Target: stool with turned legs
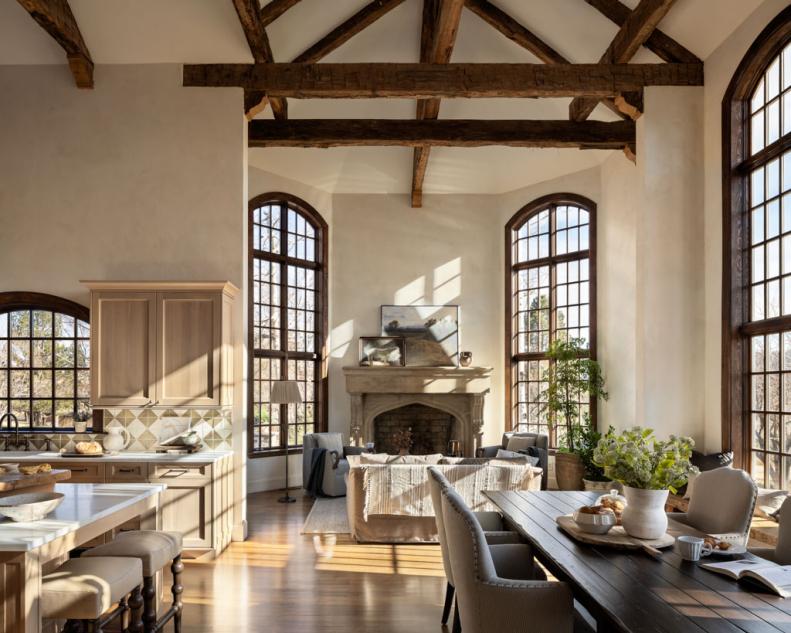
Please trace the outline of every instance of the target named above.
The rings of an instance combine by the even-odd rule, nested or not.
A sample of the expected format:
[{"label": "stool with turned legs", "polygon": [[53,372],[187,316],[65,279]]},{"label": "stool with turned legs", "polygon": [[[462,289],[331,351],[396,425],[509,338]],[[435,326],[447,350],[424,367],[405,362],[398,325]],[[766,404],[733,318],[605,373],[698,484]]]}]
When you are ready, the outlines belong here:
[{"label": "stool with turned legs", "polygon": [[142,564],[140,559],[107,557],[95,557],[88,559],[71,559],[51,573],[42,578],[40,605],[43,619],[67,619],[67,630],[80,630],[89,633],[101,633],[105,624],[117,617],[121,618],[121,629],[132,633],[143,633],[141,587],[143,576]]},{"label": "stool with turned legs", "polygon": [[[173,619],[175,633],[180,633],[183,605],[181,596],[183,591],[182,574],[184,566],[181,559],[182,537],[180,533],[149,530],[120,532],[112,542],[92,548],[83,554],[83,558],[113,556],[139,559],[142,564],[143,586],[142,595],[144,604],[143,613],[144,633],[155,633],[162,630],[169,620]],[[164,568],[169,562],[172,575],[172,604],[162,616],[158,617],[156,609],[156,598],[155,579],[156,573]]]}]

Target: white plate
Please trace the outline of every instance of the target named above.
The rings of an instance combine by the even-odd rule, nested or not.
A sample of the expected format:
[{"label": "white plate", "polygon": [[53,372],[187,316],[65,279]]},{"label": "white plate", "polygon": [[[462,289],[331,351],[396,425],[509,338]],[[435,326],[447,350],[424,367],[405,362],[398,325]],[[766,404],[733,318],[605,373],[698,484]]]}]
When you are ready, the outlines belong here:
[{"label": "white plate", "polygon": [[711,550],[711,556],[719,557],[730,556],[734,555],[743,554],[747,552],[747,548],[743,545],[733,544],[730,548],[726,550],[722,550],[715,548]]}]

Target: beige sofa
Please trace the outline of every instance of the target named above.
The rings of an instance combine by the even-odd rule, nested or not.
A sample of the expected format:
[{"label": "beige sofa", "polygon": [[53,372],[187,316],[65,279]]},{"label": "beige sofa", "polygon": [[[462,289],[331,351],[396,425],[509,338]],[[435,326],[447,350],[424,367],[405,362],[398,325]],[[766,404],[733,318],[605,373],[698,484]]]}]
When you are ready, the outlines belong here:
[{"label": "beige sofa", "polygon": [[426,463],[361,463],[361,456],[350,456],[347,478],[347,510],[351,536],[359,542],[402,543],[437,542],[438,538],[428,479],[428,465],[435,465],[447,477],[462,496],[469,507],[476,511],[494,510],[482,493],[486,489],[540,490],[542,470],[526,463],[501,460],[446,458],[439,456],[426,456]]}]

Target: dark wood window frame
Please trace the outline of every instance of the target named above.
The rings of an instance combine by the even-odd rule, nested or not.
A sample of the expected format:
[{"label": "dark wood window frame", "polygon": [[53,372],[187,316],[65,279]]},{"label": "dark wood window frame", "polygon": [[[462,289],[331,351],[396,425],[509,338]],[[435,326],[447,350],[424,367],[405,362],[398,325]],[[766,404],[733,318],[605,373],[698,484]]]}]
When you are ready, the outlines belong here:
[{"label": "dark wood window frame", "polygon": [[[74,404],[73,409],[77,409],[79,400],[89,401],[89,395],[79,399],[77,392],[77,371],[90,371],[89,361],[84,365],[77,365],[77,342],[88,338],[78,336],[77,319],[90,324],[90,311],[88,307],[58,296],[43,293],[19,291],[0,292],[0,315],[21,311],[41,311],[65,315],[75,319],[74,333],[68,337],[55,337],[54,322],[50,325],[50,336],[35,336],[32,329],[33,324],[29,322],[29,336],[11,339],[10,321],[7,336],[0,339],[8,341],[14,340],[21,341],[26,340],[31,342],[29,366],[15,371],[27,370],[30,374],[29,379],[29,393],[27,397],[11,398],[11,383],[10,374],[12,370],[11,355],[11,344],[5,351],[6,356],[4,366],[0,370],[9,372],[6,397],[0,397],[0,402],[5,404],[0,411],[10,410],[10,401],[15,400],[28,400],[31,406],[35,400],[51,401],[54,406],[55,400],[71,400]],[[73,363],[59,370],[73,372],[73,396],[69,398],[56,398],[55,373],[57,369],[55,360],[56,340],[66,340],[74,342]],[[51,389],[50,396],[36,398],[33,390],[34,384],[33,378],[36,368],[33,363],[32,341],[50,341],[52,358],[49,367],[39,367],[40,371],[50,371]],[[51,434],[58,433],[74,433],[73,427],[57,427],[54,407],[51,426],[32,426],[32,416],[29,427],[20,427],[20,431],[26,434],[41,433]]]},{"label": "dark wood window frame", "polygon": [[[254,458],[299,453],[302,449],[298,446],[287,447],[281,442],[281,447],[254,451],[254,359],[264,357],[281,359],[279,380],[287,380],[288,360],[309,360],[315,362],[316,409],[314,415],[315,432],[323,432],[327,430],[328,408],[327,349],[328,319],[328,225],[319,212],[303,200],[293,195],[281,192],[271,192],[257,195],[249,201],[248,212],[248,417],[248,456]],[[314,228],[316,236],[316,262],[294,258],[282,253],[278,254],[254,249],[254,210],[262,206],[274,204],[295,210]],[[289,264],[313,268],[316,272],[316,286],[318,315],[315,324],[315,353],[287,351],[286,286],[286,269]],[[280,302],[281,318],[280,336],[281,340],[280,350],[258,350],[254,346],[254,263],[256,259],[263,259],[281,265],[281,298]],[[287,424],[287,405],[279,405],[280,437],[288,441]],[[285,221],[281,225],[281,244],[285,246]]]},{"label": "dark wood window frame", "polygon": [[[596,220],[597,204],[584,196],[572,193],[556,193],[537,198],[520,209],[508,222],[505,227],[505,375],[507,379],[505,398],[505,431],[513,430],[513,407],[514,371],[516,363],[521,360],[537,360],[546,356],[541,352],[536,353],[514,354],[513,347],[514,274],[520,269],[531,268],[543,264],[550,265],[550,334],[555,331],[552,303],[556,282],[552,271],[554,264],[588,258],[589,262],[589,341],[590,357],[595,359],[597,354],[596,289]],[[587,210],[589,214],[589,249],[560,255],[555,255],[554,236],[555,232],[554,219],[554,208],[566,204],[573,205]],[[513,232],[527,222],[531,217],[546,209],[550,209],[550,256],[515,264],[513,253]],[[590,409],[592,423],[597,426],[597,402],[591,402]]]},{"label": "dark wood window frame", "polygon": [[752,169],[781,155],[791,147],[791,135],[787,135],[751,155],[749,146],[750,98],[769,65],[791,40],[791,7],[787,7],[770,22],[751,45],[735,72],[722,101],[723,277],[722,318],[722,450],[734,450],[734,465],[749,469],[750,439],[747,400],[750,392],[749,383],[750,378],[749,337],[760,334],[782,332],[791,329],[791,315],[751,322],[749,290],[751,285],[749,203],[749,174]]}]

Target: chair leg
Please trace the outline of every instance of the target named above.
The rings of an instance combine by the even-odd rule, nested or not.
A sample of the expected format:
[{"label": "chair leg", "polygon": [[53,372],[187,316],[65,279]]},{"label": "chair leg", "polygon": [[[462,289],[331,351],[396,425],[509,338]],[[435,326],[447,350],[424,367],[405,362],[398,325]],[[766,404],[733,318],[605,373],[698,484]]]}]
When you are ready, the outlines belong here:
[{"label": "chair leg", "polygon": [[174,629],[175,633],[181,633],[181,622],[182,618],[183,604],[181,596],[183,592],[183,586],[181,581],[181,577],[184,567],[184,565],[181,559],[181,555],[177,555],[172,561],[171,570],[173,578],[173,583],[171,588],[173,600],[173,606],[175,607],[174,620]]},{"label": "chair leg", "polygon": [[461,633],[462,630],[461,625],[458,608],[458,599],[455,603],[454,615],[454,619],[453,624],[452,633]]},{"label": "chair leg", "polygon": [[144,601],[143,622],[145,633],[155,633],[157,626],[156,597],[155,580],[153,576],[149,577],[144,577],[142,595]]},{"label": "chair leg", "polygon": [[102,626],[100,620],[96,619],[97,620],[86,620],[84,624],[85,624],[84,629],[86,633],[102,633]]},{"label": "chair leg", "polygon": [[140,585],[132,591],[128,602],[130,609],[129,633],[143,633],[143,620],[142,622],[144,601],[142,595]]},{"label": "chair leg", "polygon": [[128,619],[129,606],[128,605],[126,595],[119,600],[118,605],[118,609],[117,613],[118,621],[122,631],[124,632],[128,631],[129,624]]},{"label": "chair leg", "polygon": [[450,615],[451,609],[453,602],[455,588],[449,583],[447,583],[445,599],[442,616],[441,622],[443,625],[447,623]]}]

